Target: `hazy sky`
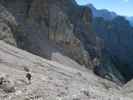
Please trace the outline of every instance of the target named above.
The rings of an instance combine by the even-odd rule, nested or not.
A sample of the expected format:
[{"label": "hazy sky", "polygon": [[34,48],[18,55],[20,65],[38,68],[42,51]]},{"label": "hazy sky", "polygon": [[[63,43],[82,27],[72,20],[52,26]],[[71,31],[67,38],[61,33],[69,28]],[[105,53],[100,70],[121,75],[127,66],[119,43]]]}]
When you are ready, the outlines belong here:
[{"label": "hazy sky", "polygon": [[76,0],[78,4],[83,5],[90,3],[92,3],[96,8],[101,9],[107,9],[111,11],[113,11],[121,15],[128,16],[133,16],[133,0]]}]

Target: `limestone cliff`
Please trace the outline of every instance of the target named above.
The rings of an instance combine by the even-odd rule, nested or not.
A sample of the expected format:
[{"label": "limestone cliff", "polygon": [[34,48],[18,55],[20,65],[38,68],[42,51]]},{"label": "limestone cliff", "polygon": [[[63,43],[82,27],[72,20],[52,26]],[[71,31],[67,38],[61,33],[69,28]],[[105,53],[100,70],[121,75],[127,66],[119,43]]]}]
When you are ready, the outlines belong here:
[{"label": "limestone cliff", "polygon": [[92,16],[91,11],[88,7],[79,7],[74,0],[55,0],[57,1],[49,0],[18,0],[20,1],[14,0],[2,0],[0,3],[12,14],[14,19],[16,20],[17,26],[14,31],[13,34],[15,38],[18,47],[31,52],[40,56],[50,59],[56,60],[56,58],[54,53],[61,53],[63,57],[64,56],[67,56],[79,62],[80,64],[88,66],[92,62],[89,62],[90,57],[85,48],[90,49],[95,47],[95,34],[91,32],[90,28],[91,30],[90,24],[91,26],[91,20]]}]

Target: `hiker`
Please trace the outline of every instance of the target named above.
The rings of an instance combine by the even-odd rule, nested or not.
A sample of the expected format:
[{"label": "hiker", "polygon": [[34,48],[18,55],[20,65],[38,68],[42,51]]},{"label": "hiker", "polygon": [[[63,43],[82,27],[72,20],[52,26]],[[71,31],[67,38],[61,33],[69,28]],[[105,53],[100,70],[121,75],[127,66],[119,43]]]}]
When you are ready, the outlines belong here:
[{"label": "hiker", "polygon": [[30,72],[27,72],[26,77],[28,81],[29,84],[31,84],[31,80],[32,76]]},{"label": "hiker", "polygon": [[24,69],[26,72],[26,76],[25,76],[28,81],[28,84],[32,84],[31,83],[32,76],[30,70],[28,68],[24,67]]}]

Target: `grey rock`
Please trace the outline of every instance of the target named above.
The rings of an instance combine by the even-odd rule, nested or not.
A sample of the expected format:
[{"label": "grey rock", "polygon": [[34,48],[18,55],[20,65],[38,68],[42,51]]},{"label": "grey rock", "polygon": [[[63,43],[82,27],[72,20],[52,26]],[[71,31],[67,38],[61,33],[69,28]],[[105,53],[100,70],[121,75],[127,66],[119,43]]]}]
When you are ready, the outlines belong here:
[{"label": "grey rock", "polygon": [[5,9],[7,8],[4,8],[1,4],[0,7],[0,40],[2,40],[13,45],[16,45],[16,40],[15,42],[14,34],[16,26],[16,22],[14,16],[12,16],[12,14]]},{"label": "grey rock", "polygon": [[5,75],[0,75],[0,81],[1,85],[0,83],[0,90],[1,88],[4,92],[8,93],[15,92],[15,83],[14,82],[9,76]]}]

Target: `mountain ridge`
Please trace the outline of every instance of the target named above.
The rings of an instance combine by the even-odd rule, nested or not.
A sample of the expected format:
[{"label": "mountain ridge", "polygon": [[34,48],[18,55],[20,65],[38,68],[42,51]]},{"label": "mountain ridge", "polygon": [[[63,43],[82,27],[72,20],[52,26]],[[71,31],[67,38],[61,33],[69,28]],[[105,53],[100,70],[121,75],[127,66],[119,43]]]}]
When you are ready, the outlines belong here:
[{"label": "mountain ridge", "polygon": [[86,6],[90,7],[93,13],[93,16],[96,17],[102,17],[106,20],[111,20],[118,16],[124,16],[131,24],[132,26],[133,18],[131,15],[130,17],[128,16],[120,15],[115,12],[116,11],[112,11],[105,9],[98,9],[92,4],[87,4]]},{"label": "mountain ridge", "polygon": [[93,13],[93,17],[102,17],[106,20],[111,20],[117,16],[119,15],[115,13],[115,12],[107,10],[108,9],[99,9],[95,8],[93,4],[87,4],[86,6],[90,7]]}]

